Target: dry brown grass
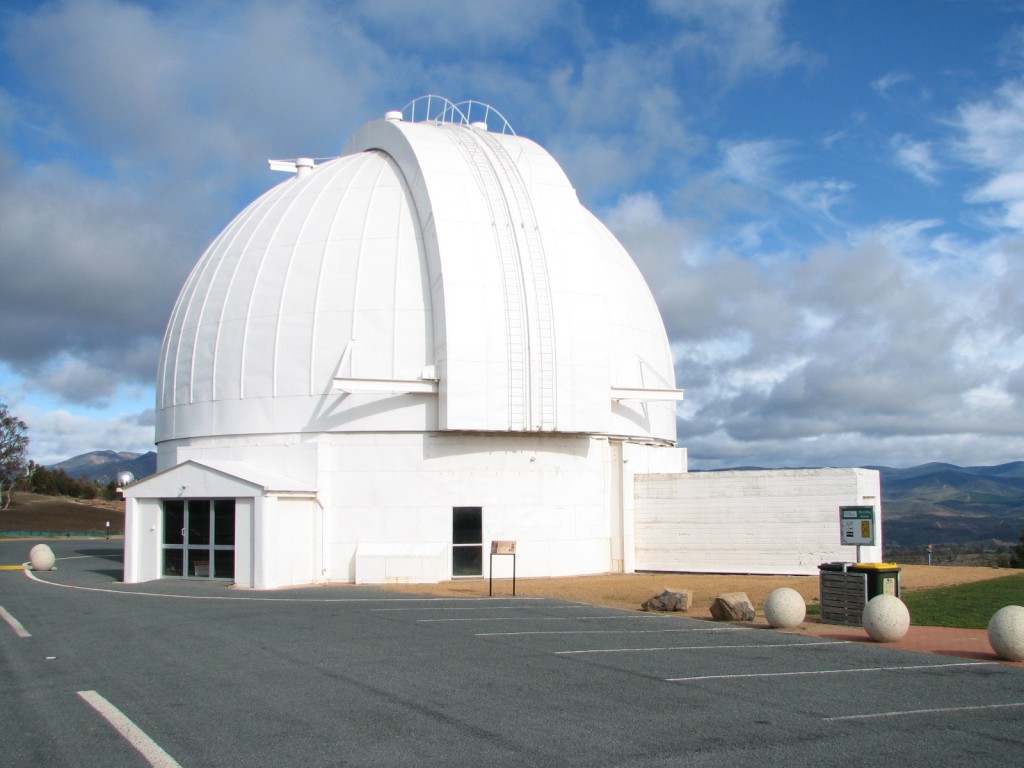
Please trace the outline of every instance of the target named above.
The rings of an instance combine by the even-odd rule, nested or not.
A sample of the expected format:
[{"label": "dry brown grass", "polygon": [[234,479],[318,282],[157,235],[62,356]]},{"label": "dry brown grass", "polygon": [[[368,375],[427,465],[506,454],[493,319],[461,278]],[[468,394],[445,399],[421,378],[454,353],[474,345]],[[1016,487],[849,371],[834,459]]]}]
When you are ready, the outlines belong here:
[{"label": "dry brown grass", "polygon": [[[745,592],[759,611],[766,598],[776,588],[787,587],[797,590],[810,605],[818,601],[819,585],[817,576],[773,576],[681,573],[644,573],[640,574],[612,574],[559,578],[534,578],[517,580],[516,591],[517,596],[554,598],[618,608],[639,609],[642,602],[664,589],[692,589],[694,594],[694,608],[687,613],[694,616],[704,616],[716,596],[725,592]],[[908,565],[901,568],[901,587],[903,591],[959,584],[1024,573],[1020,570],[976,567]],[[394,584],[388,587],[405,593],[468,597],[488,596],[488,580],[459,580],[431,585]],[[494,596],[511,595],[511,579],[494,581]]]}]

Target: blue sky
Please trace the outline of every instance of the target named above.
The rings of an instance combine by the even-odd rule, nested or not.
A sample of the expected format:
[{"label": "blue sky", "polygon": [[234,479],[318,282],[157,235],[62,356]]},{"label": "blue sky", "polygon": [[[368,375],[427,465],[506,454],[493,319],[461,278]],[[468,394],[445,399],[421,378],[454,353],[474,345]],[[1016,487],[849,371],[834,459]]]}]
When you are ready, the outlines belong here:
[{"label": "blue sky", "polygon": [[282,179],[266,169],[267,157],[335,156],[358,126],[427,93],[491,103],[524,135],[544,145],[566,169],[583,202],[610,226],[642,268],[662,309],[686,398],[679,411],[679,443],[689,447],[692,467],[910,465],[933,460],[986,465],[1024,457],[1024,3],[999,0],[849,0],[656,0],[641,2],[367,0],[354,2],[5,2],[0,12],[0,396],[29,426],[31,459],[48,464],[95,449],[152,450],[155,359],[176,292],[210,240],[253,198]]}]

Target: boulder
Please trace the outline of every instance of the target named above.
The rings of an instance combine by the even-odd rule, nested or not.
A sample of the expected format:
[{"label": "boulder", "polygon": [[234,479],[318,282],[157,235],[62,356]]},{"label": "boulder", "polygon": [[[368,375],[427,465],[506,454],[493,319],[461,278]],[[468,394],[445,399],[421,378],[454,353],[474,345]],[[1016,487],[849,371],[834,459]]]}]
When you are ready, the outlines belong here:
[{"label": "boulder", "polygon": [[679,611],[686,612],[693,602],[693,591],[686,589],[681,590],[671,589],[666,589],[642,603],[641,608],[646,611]]},{"label": "boulder", "polygon": [[874,641],[882,643],[893,642],[900,640],[907,634],[910,624],[910,614],[904,603],[898,598],[892,595],[880,594],[870,599],[864,607],[862,615],[862,623],[866,632]]},{"label": "boulder", "polygon": [[1016,605],[1009,605],[998,610],[991,619],[988,626],[988,637],[993,649],[1000,658],[1012,661],[1024,661],[1024,606]]},{"label": "boulder", "polygon": [[49,571],[54,569],[55,561],[55,555],[49,546],[45,544],[37,544],[30,549],[29,557],[33,570],[38,571]]},{"label": "boulder", "polygon": [[801,594],[794,589],[784,587],[773,590],[769,595],[764,606],[764,613],[770,627],[786,629],[798,626],[803,622],[806,616],[806,605]]},{"label": "boulder", "polygon": [[755,610],[748,596],[743,592],[723,593],[716,597],[710,609],[713,619],[717,621],[753,621],[755,617]]}]

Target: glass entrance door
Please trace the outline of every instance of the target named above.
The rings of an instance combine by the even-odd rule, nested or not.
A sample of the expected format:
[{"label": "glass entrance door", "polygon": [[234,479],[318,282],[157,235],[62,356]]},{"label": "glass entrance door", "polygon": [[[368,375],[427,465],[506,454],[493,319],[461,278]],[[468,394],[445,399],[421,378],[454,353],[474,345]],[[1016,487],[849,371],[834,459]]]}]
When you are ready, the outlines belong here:
[{"label": "glass entrance door", "polygon": [[204,500],[191,499],[187,500],[174,499],[163,501],[163,576],[173,577],[234,579],[235,503],[234,499]]}]

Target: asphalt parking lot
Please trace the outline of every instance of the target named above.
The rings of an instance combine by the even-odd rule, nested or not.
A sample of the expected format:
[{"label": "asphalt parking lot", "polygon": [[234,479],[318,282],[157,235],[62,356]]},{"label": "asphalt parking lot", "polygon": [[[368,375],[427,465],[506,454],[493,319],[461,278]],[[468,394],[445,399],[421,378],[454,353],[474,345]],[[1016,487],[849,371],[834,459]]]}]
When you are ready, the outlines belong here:
[{"label": "asphalt parking lot", "polygon": [[[209,581],[166,580],[138,585],[120,584],[120,541],[48,541],[58,557],[57,570],[31,578],[21,570],[0,570],[0,686],[4,699],[0,724],[2,763],[59,766],[480,766],[897,766],[1006,766],[1019,764],[1024,748],[1024,669],[732,625],[541,599],[432,599],[355,586],[252,592]],[[24,562],[34,541],[0,541],[0,566]]]}]

